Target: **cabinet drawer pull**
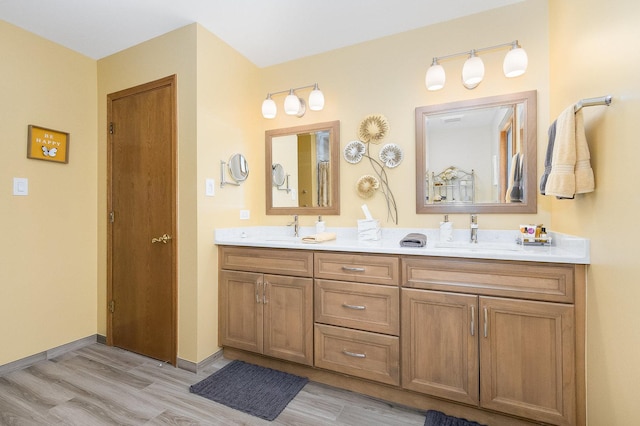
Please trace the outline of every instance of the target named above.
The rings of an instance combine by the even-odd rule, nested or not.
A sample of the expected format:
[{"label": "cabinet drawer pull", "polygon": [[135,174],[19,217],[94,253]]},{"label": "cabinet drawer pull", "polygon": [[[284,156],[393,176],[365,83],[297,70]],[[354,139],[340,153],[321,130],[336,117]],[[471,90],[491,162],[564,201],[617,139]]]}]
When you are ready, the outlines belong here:
[{"label": "cabinet drawer pull", "polygon": [[344,271],[351,272],[364,272],[365,270],[365,268],[361,267],[352,267],[342,266],[342,270]]},{"label": "cabinet drawer pull", "polygon": [[484,337],[486,338],[488,335],[488,314],[487,309],[488,308],[484,307]]},{"label": "cabinet drawer pull", "polygon": [[260,278],[256,282],[255,297],[256,295],[256,303],[260,304],[261,303],[260,292],[260,288],[262,283]]},{"label": "cabinet drawer pull", "polygon": [[360,305],[352,305],[344,303],[343,302],[342,306],[349,309],[358,310],[365,310],[366,308],[366,306]]},{"label": "cabinet drawer pull", "polygon": [[263,286],[263,304],[267,304],[267,285],[269,284],[268,281],[264,281]]},{"label": "cabinet drawer pull", "polygon": [[356,353],[345,350],[344,350],[341,352],[345,355],[356,358],[366,358],[366,354],[362,353]]},{"label": "cabinet drawer pull", "polygon": [[474,336],[475,334],[475,307],[473,306],[471,306],[471,336]]}]

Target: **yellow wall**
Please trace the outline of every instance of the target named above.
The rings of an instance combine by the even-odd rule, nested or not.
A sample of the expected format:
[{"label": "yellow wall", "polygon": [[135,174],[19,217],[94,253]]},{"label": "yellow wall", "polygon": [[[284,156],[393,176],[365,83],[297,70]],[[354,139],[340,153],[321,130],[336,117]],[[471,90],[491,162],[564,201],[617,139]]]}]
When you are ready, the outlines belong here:
[{"label": "yellow wall", "polygon": [[596,181],[596,191],[569,201],[554,200],[552,204],[552,228],[591,238],[591,264],[588,275],[587,356],[588,421],[590,425],[617,425],[636,424],[640,418],[637,389],[640,378],[640,329],[637,315],[640,296],[640,278],[634,233],[640,208],[640,196],[635,192],[640,181],[640,169],[635,162],[640,155],[637,123],[640,116],[640,50],[637,43],[640,38],[640,3],[635,0],[618,0],[611,2],[592,0],[550,1],[551,69],[551,112],[553,117],[577,99],[613,94],[613,104],[609,107],[584,108],[585,123]]},{"label": "yellow wall", "polygon": [[[97,218],[96,129],[97,125],[96,62],[0,20],[0,128],[2,132],[0,163],[0,217],[2,242],[0,252],[0,365],[91,335],[96,334]],[[27,127],[29,123],[70,133],[69,164],[45,162],[26,158]],[[13,177],[29,178],[29,196],[12,195]]]},{"label": "yellow wall", "polygon": [[[388,171],[389,183],[398,205],[398,227],[437,227],[442,215],[416,215],[415,210],[415,138],[414,109],[421,106],[530,90],[538,90],[538,111],[539,141],[545,140],[548,121],[549,74],[548,69],[548,3],[541,1],[528,1],[509,7],[502,8],[306,58],[262,69],[264,94],[318,82],[325,95],[325,109],[319,112],[308,111],[303,118],[287,116],[282,111],[284,95],[274,96],[280,112],[274,120],[262,119],[265,130],[324,121],[341,120],[341,147],[358,138],[357,132],[360,121],[369,114],[383,114],[388,120],[390,128],[389,135],[382,143],[396,143],[404,150],[405,158],[399,166]],[[473,91],[465,89],[459,81],[465,57],[441,62],[447,74],[445,89],[435,92],[426,91],[424,77],[433,57],[446,55],[509,42],[518,39],[529,55],[529,69],[522,77],[506,79],[502,71],[502,62],[507,49],[492,51],[482,55],[486,70],[484,81]],[[356,226],[356,220],[364,217],[360,207],[364,201],[358,197],[355,184],[358,178],[373,171],[367,161],[354,165],[341,160],[341,216],[324,216],[327,226]],[[538,215],[479,215],[480,228],[491,229],[516,229],[520,223],[550,223],[549,202],[539,197]],[[393,222],[387,221],[384,197],[379,193],[366,201],[374,217],[380,219],[383,227],[394,227]],[[469,215],[449,215],[456,228],[469,227]],[[264,220],[273,225],[284,225],[289,218],[272,216]],[[302,226],[312,226],[316,216],[304,216],[300,218]],[[543,169],[544,150],[538,150],[539,171]],[[255,99],[254,114],[260,114],[260,99]],[[372,148],[372,154],[377,155],[380,146]],[[308,98],[309,90],[300,93]]]}]

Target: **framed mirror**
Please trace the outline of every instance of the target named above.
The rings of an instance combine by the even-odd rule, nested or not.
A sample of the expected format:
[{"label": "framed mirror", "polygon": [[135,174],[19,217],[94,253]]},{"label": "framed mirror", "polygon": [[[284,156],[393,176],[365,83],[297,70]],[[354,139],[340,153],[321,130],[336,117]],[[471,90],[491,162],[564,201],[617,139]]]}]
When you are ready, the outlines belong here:
[{"label": "framed mirror", "polygon": [[419,107],[415,109],[416,135],[416,213],[535,213],[537,209],[536,175],[537,165],[537,91],[523,92],[444,104]]},{"label": "framed mirror", "polygon": [[[266,215],[296,214],[333,215],[340,214],[339,193],[339,179],[340,137],[339,120],[287,128],[269,130],[265,132],[266,208]],[[282,174],[279,170],[284,170],[286,189],[276,183],[282,179]]]}]

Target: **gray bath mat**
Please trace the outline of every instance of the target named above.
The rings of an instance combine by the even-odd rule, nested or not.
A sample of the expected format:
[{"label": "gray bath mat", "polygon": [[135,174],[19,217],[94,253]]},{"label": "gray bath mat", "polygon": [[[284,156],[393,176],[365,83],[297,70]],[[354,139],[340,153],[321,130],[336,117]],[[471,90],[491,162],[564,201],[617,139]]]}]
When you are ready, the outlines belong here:
[{"label": "gray bath mat", "polygon": [[484,426],[474,421],[469,421],[465,419],[449,416],[441,412],[433,410],[428,410],[425,421],[424,426]]},{"label": "gray bath mat", "polygon": [[274,420],[305,385],[309,379],[291,374],[235,360],[200,382],[190,387],[190,392],[196,394],[238,410],[270,421]]}]

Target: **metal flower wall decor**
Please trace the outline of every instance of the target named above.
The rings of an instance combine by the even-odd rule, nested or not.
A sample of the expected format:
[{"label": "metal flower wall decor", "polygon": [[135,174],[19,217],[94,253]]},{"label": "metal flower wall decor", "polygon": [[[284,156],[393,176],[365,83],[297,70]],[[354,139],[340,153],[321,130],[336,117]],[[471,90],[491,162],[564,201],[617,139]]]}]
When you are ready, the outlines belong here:
[{"label": "metal flower wall decor", "polygon": [[364,158],[368,159],[376,176],[369,174],[361,176],[356,183],[357,192],[360,197],[366,199],[371,198],[378,189],[383,193],[387,204],[387,220],[391,219],[394,223],[398,224],[397,208],[395,199],[389,186],[388,177],[386,169],[396,168],[403,161],[403,152],[398,145],[390,143],[383,145],[378,154],[377,160],[371,154],[371,145],[379,145],[389,132],[389,126],[385,117],[381,115],[368,115],[360,124],[358,131],[359,140],[350,141],[345,147],[343,153],[346,161],[351,164],[360,163]]}]

